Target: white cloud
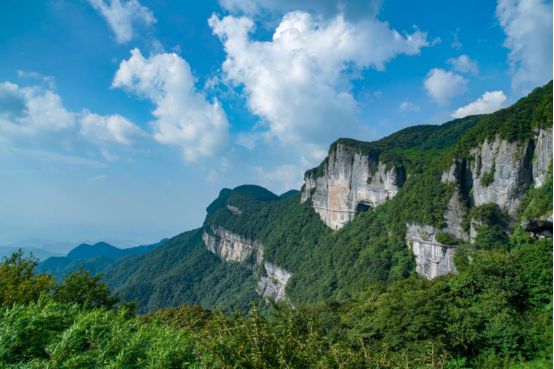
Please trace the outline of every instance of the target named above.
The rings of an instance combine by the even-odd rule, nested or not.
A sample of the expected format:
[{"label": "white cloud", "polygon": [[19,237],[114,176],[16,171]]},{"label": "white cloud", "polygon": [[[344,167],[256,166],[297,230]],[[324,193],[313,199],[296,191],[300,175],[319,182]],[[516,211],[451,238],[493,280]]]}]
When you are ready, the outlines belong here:
[{"label": "white cloud", "polygon": [[403,101],[399,106],[399,110],[403,112],[416,112],[420,111],[420,107],[416,104],[412,102],[408,101]]},{"label": "white cloud", "polygon": [[465,92],[467,88],[467,80],[461,76],[452,72],[443,70],[438,68],[434,68],[429,71],[424,82],[424,86],[427,92],[434,100],[440,104],[445,104],[453,97],[461,94]]},{"label": "white cloud", "polygon": [[291,11],[299,11],[314,12],[326,16],[333,16],[340,12],[349,18],[358,19],[364,17],[375,15],[378,11],[382,2],[381,0],[351,0],[347,1],[337,0],[281,0],[277,1],[273,0],[219,0],[220,5],[226,10],[233,14],[242,14],[250,16],[271,15],[276,15],[278,16]]},{"label": "white cloud", "polygon": [[496,15],[506,35],[504,46],[510,49],[509,58],[512,71],[512,88],[521,93],[526,93],[531,89],[539,86],[552,79],[552,42],[552,3],[539,0],[499,0],[497,4]]},{"label": "white cloud", "polygon": [[254,167],[254,171],[261,185],[279,193],[292,189],[296,189],[300,188],[303,181],[303,175],[305,170],[299,165],[284,164],[267,170],[260,166]]},{"label": "white cloud", "polygon": [[27,71],[19,70],[18,69],[17,74],[19,78],[24,78],[38,80],[42,82],[51,89],[55,89],[56,85],[55,82],[55,78],[52,76],[47,76],[43,75],[40,73],[32,71]]},{"label": "white cloud", "polygon": [[85,111],[81,117],[80,122],[81,123],[80,134],[92,141],[111,142],[127,145],[131,144],[135,138],[146,135],[143,131],[134,124],[118,114],[103,116],[86,111]]},{"label": "white cloud", "polygon": [[52,90],[43,88],[38,86],[26,87],[20,87],[16,84],[8,82],[4,82],[0,84],[0,135],[35,134],[42,131],[54,131],[68,128],[74,125],[74,115],[64,108],[60,97]]},{"label": "white cloud", "polygon": [[465,106],[459,108],[451,115],[455,118],[462,118],[471,115],[492,113],[498,110],[504,106],[507,98],[503,91],[497,90],[499,91],[488,91],[484,93],[481,97]]},{"label": "white cloud", "polygon": [[456,58],[451,58],[446,61],[451,64],[454,70],[461,73],[465,73],[478,74],[479,70],[478,64],[467,55],[463,54]]},{"label": "white cloud", "polygon": [[366,68],[384,69],[386,63],[399,54],[417,55],[422,47],[428,45],[426,34],[417,30],[411,34],[401,35],[387,24],[371,17],[355,23],[349,22],[341,15],[326,20],[303,12],[292,12],[285,15],[275,30],[271,41],[264,42],[252,40],[251,35],[254,31],[254,23],[250,18],[229,16],[222,18],[213,15],[209,21],[214,33],[222,40],[227,56],[222,68],[225,81],[231,84],[244,86],[249,110],[262,118],[267,125],[270,134],[283,142],[311,142],[325,145],[340,135],[351,135],[361,129],[356,117],[357,103],[351,92],[351,82],[357,71]]},{"label": "white cloud", "polygon": [[185,160],[191,161],[212,155],[226,146],[228,139],[228,122],[224,111],[217,100],[209,102],[203,94],[196,90],[194,77],[187,62],[175,53],[164,53],[145,58],[138,49],[133,49],[129,59],[121,62],[111,85],[152,101],[156,107],[152,114],[157,118],[153,123],[155,132],[153,137],[161,143],[176,145],[182,148]]},{"label": "white cloud", "polygon": [[106,20],[116,37],[117,43],[125,43],[131,41],[134,36],[134,25],[140,25],[149,26],[156,22],[156,20],[151,10],[144,6],[137,0],[88,0],[95,10],[99,12]]}]

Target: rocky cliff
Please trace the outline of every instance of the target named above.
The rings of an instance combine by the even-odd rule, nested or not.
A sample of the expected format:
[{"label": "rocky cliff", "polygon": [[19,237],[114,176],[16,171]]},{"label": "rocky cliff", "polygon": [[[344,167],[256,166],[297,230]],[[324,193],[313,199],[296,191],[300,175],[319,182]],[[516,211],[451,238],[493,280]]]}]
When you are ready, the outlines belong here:
[{"label": "rocky cliff", "polygon": [[304,202],[310,199],[314,209],[325,223],[333,229],[339,229],[354,218],[357,214],[371,207],[375,207],[395,196],[405,180],[405,173],[402,167],[387,164],[354,147],[347,142],[339,141],[331,148],[327,160],[316,170],[308,171],[305,176],[305,181],[301,195],[301,201]]},{"label": "rocky cliff", "polygon": [[[467,212],[466,206],[473,207],[488,204],[495,204],[508,215],[512,223],[517,219],[520,203],[530,188],[539,188],[544,185],[552,158],[552,129],[537,129],[532,139],[521,141],[510,141],[502,138],[498,135],[491,139],[486,139],[479,145],[471,148],[466,158],[455,157],[449,169],[443,173],[441,179],[443,183],[451,184],[455,189],[444,217],[446,225],[442,230],[428,225],[407,224],[406,242],[412,250],[416,260],[416,272],[430,278],[456,271],[453,261],[455,246],[438,242],[436,235],[442,232],[464,241],[473,240],[477,233],[473,223],[469,229],[464,230],[461,223]],[[551,216],[544,219],[526,222],[524,227],[546,229],[545,234],[551,234],[552,223]],[[550,218],[550,225],[546,224]]]},{"label": "rocky cliff", "polygon": [[222,260],[228,262],[236,262],[241,264],[245,267],[255,271],[259,268],[263,268],[257,283],[256,292],[267,300],[275,301],[276,302],[286,300],[285,290],[289,279],[291,278],[292,274],[276,265],[264,260],[264,249],[262,243],[256,240],[251,240],[218,226],[212,226],[210,230],[203,233],[202,239],[206,248]]},{"label": "rocky cliff", "polygon": [[227,230],[222,227],[212,226],[210,232],[204,231],[202,239],[207,249],[217,256],[222,260],[236,262],[240,263],[254,270],[260,265],[263,259],[263,245],[258,241],[248,239]]}]

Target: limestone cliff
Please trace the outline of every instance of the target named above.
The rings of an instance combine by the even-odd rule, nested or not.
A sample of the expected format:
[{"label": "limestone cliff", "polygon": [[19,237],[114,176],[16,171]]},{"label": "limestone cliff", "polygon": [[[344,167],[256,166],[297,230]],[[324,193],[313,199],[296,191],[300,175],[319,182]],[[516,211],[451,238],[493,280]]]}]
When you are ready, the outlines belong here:
[{"label": "limestone cliff", "polygon": [[405,180],[405,173],[403,168],[387,164],[375,159],[368,154],[364,154],[350,145],[339,140],[332,148],[327,159],[318,170],[308,171],[305,176],[305,182],[302,190],[301,201],[304,202],[310,199],[314,209],[325,223],[333,229],[339,229],[354,218],[356,214],[367,209],[382,204],[387,200],[395,196]]},{"label": "limestone cliff", "polygon": [[281,268],[269,262],[264,262],[264,270],[266,274],[259,279],[256,291],[265,298],[276,302],[286,300],[285,288],[292,274]]},{"label": "limestone cliff", "polygon": [[422,226],[408,223],[407,228],[406,238],[408,246],[412,251],[415,257],[416,263],[416,272],[430,279],[434,278],[438,276],[456,271],[453,259],[455,250],[454,247],[442,244],[436,240],[439,231],[435,228],[431,226]]},{"label": "limestone cliff", "polygon": [[263,247],[260,242],[248,239],[227,230],[221,227],[213,226],[210,232],[204,231],[202,238],[207,249],[224,261],[231,261],[241,263],[252,269],[256,269],[261,263],[263,259]]},{"label": "limestone cliff", "polygon": [[[443,232],[465,241],[475,238],[476,231],[473,226],[468,230],[462,229],[461,222],[468,206],[472,207],[492,203],[497,205],[514,220],[517,216],[520,203],[524,196],[531,187],[539,188],[544,184],[552,158],[552,130],[537,130],[534,138],[523,142],[505,140],[497,136],[492,139],[486,139],[479,145],[470,149],[468,158],[455,158],[449,169],[442,174],[441,181],[453,185],[454,191],[444,216],[446,226],[440,230],[428,225],[407,224],[406,242],[412,250],[416,259],[416,270],[420,274],[430,278],[455,271],[453,260],[455,247],[437,242],[437,233]],[[532,229],[542,227],[544,222],[551,221],[552,216],[542,219],[526,222],[524,228]],[[549,236],[552,230],[542,233]]]},{"label": "limestone cliff", "polygon": [[264,261],[263,245],[258,240],[251,240],[218,226],[212,226],[210,232],[204,231],[202,238],[207,249],[224,261],[229,262],[237,262],[250,269],[256,271],[259,267],[263,267],[262,275],[259,279],[256,291],[261,296],[268,300],[276,302],[286,300],[285,288],[292,275],[291,273],[267,261]]}]

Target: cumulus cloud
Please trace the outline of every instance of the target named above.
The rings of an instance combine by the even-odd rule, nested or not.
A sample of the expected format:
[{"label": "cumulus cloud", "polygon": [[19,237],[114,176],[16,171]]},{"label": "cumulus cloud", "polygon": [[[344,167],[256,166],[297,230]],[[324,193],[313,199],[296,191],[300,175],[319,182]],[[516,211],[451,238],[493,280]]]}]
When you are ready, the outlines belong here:
[{"label": "cumulus cloud", "polygon": [[208,21],[214,32],[222,41],[227,55],[222,67],[224,81],[237,86],[243,86],[249,110],[262,118],[267,125],[269,134],[283,142],[313,142],[325,145],[340,135],[350,135],[361,130],[356,117],[357,103],[351,91],[351,82],[357,71],[366,68],[384,69],[386,63],[399,54],[415,55],[419,53],[421,48],[428,45],[426,34],[417,30],[413,33],[402,35],[387,24],[372,18],[353,23],[348,21],[341,15],[328,19],[313,16],[308,13],[299,11],[286,14],[276,28],[271,41],[256,41],[251,38],[255,25],[251,18],[228,16],[223,18],[213,15]]},{"label": "cumulus cloud", "polygon": [[403,101],[399,106],[399,110],[403,112],[416,112],[420,111],[420,107],[416,104],[412,102],[408,101]]},{"label": "cumulus cloud", "polygon": [[0,134],[7,135],[30,134],[35,134],[41,131],[53,131],[68,128],[74,125],[75,118],[73,114],[65,109],[59,96],[52,90],[38,86],[26,87],[20,87],[16,84],[8,82],[4,82],[0,84]]},{"label": "cumulus cloud", "polygon": [[512,71],[512,88],[520,93],[526,93],[531,89],[541,85],[552,79],[552,42],[552,3],[539,0],[499,0],[497,4],[496,15],[506,35],[504,46],[510,49],[509,58]]},{"label": "cumulus cloud", "polygon": [[302,183],[303,175],[305,170],[299,165],[286,164],[277,166],[268,170],[260,166],[254,167],[254,171],[258,179],[263,186],[267,187],[276,192],[283,192],[292,189],[299,189]]},{"label": "cumulus cloud", "polygon": [[451,115],[455,118],[462,118],[471,115],[492,113],[498,110],[504,106],[507,98],[503,91],[497,90],[499,91],[488,91],[484,93],[481,97],[465,106],[459,108]]},{"label": "cumulus cloud", "polygon": [[156,107],[152,113],[156,119],[153,123],[154,131],[154,138],[161,143],[175,145],[182,148],[185,160],[194,161],[201,157],[207,157],[224,148],[228,141],[228,121],[225,113],[218,100],[208,101],[203,93],[196,90],[194,77],[187,62],[175,53],[160,53],[145,59],[138,49],[133,49],[129,59],[122,61],[114,77],[112,87],[121,88],[128,92],[152,101]]},{"label": "cumulus cloud", "polygon": [[134,36],[134,27],[137,25],[149,26],[156,22],[154,15],[151,10],[144,6],[137,0],[88,0],[95,10],[99,12],[103,16],[115,35],[117,43],[125,43],[131,41]]},{"label": "cumulus cloud", "polygon": [[85,111],[82,115],[80,121],[81,125],[80,132],[81,135],[92,141],[107,142],[112,142],[126,145],[130,145],[136,138],[146,135],[143,131],[134,124],[125,118],[117,114],[104,116]]},{"label": "cumulus cloud", "polygon": [[226,10],[233,14],[242,14],[250,16],[268,15],[275,14],[283,14],[290,11],[299,11],[313,12],[327,16],[332,16],[338,13],[344,14],[349,18],[353,18],[357,19],[376,14],[381,4],[382,0],[351,0],[347,1],[337,0],[281,0],[277,1],[273,0],[219,0],[220,5]]},{"label": "cumulus cloud", "polygon": [[467,88],[467,80],[461,76],[452,72],[437,68],[433,68],[429,72],[424,82],[424,87],[429,95],[437,102],[440,104],[445,104],[453,97],[461,94],[465,92]]},{"label": "cumulus cloud", "polygon": [[479,70],[478,64],[467,55],[463,54],[455,58],[451,58],[446,61],[453,66],[451,67],[456,71],[461,73],[465,73],[478,74]]}]

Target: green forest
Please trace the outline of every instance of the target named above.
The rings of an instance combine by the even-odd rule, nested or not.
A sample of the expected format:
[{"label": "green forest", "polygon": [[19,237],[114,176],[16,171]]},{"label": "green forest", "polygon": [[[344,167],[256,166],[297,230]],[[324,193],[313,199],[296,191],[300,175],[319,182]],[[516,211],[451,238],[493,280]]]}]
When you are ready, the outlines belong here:
[{"label": "green forest", "polygon": [[6,368],[313,368],[552,368],[552,244],[550,240],[534,240],[519,232],[510,238],[508,250],[500,250],[474,255],[472,262],[459,265],[460,273],[429,281],[419,277],[410,277],[389,283],[374,284],[351,299],[298,306],[272,305],[262,310],[254,304],[246,312],[238,311],[206,310],[195,304],[156,310],[147,314],[138,314],[135,304],[119,300],[100,277],[81,270],[71,273],[58,283],[49,275],[35,273],[36,260],[15,254],[0,264],[0,366]]}]

